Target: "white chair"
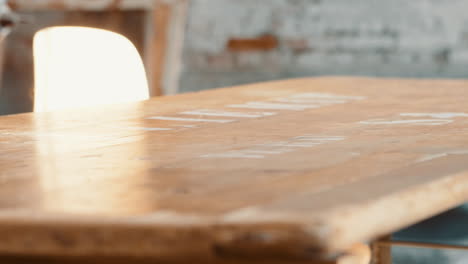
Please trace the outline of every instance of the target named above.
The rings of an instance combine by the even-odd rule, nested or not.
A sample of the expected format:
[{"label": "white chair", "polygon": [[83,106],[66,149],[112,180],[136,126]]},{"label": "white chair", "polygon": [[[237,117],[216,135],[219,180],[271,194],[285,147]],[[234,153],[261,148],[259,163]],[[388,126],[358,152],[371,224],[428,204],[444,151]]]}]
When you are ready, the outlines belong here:
[{"label": "white chair", "polygon": [[35,85],[35,112],[46,112],[55,110],[115,104],[149,99],[149,90],[143,63],[134,45],[124,36],[105,30],[81,27],[51,27],[37,33],[34,39]]}]

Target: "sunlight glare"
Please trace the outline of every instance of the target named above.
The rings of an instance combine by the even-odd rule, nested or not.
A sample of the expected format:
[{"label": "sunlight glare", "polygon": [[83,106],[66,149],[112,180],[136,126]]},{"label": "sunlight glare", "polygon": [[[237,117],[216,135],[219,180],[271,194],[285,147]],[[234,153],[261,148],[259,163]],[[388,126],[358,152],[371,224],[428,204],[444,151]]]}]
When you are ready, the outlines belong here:
[{"label": "sunlight glare", "polygon": [[105,30],[81,27],[51,27],[38,32],[34,38],[35,78],[35,112],[46,112],[55,110],[95,106],[144,100],[149,98],[149,91],[144,68],[140,55],[134,45],[124,36]]}]

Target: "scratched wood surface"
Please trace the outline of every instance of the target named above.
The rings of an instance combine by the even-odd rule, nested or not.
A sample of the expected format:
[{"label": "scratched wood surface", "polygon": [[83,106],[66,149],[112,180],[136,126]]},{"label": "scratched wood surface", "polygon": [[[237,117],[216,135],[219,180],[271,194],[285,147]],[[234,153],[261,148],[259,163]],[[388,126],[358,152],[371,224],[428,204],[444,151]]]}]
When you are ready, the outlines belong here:
[{"label": "scratched wood surface", "polygon": [[39,114],[25,114],[0,117],[0,254],[31,255],[119,255],[175,259],[184,258],[205,260],[222,259],[259,259],[264,258],[304,260],[337,255],[357,242],[365,242],[426,218],[462,203],[468,198],[468,81],[368,79],[362,78],[318,78],[272,82],[159,98],[139,103],[102,108]]}]

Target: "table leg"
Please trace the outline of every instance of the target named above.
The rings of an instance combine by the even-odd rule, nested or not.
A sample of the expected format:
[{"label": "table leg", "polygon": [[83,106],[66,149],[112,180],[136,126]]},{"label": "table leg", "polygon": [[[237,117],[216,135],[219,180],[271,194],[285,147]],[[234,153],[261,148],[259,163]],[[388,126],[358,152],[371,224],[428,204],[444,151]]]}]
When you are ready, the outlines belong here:
[{"label": "table leg", "polygon": [[[391,264],[392,262],[391,249],[391,245],[389,244],[383,244],[373,243],[371,247],[372,249],[372,264]],[[386,241],[391,241],[391,236],[387,236],[379,239],[378,241],[383,241],[388,242]]]}]

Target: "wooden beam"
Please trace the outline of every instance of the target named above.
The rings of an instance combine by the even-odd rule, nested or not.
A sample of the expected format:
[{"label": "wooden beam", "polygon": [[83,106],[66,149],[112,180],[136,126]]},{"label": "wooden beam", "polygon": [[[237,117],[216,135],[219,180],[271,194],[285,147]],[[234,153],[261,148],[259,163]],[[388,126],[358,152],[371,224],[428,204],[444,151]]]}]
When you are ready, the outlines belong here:
[{"label": "wooden beam", "polygon": [[153,10],[148,12],[148,20],[146,32],[146,42],[145,63],[150,90],[150,96],[158,96],[163,94],[163,90],[162,86],[164,73],[163,68],[165,61],[165,51],[167,48],[167,39],[168,31],[167,29],[169,24],[171,8],[167,3],[157,3]]},{"label": "wooden beam", "polygon": [[155,96],[171,94],[176,94],[178,91],[178,83],[180,74],[185,30],[186,14],[189,1],[183,0],[177,1],[156,1],[152,11],[148,11],[148,19],[146,35],[145,63],[150,89],[150,95]]},{"label": "wooden beam", "polygon": [[392,264],[391,245],[386,242],[392,241],[391,240],[391,236],[386,236],[379,239],[375,242],[372,245],[372,264]]}]

